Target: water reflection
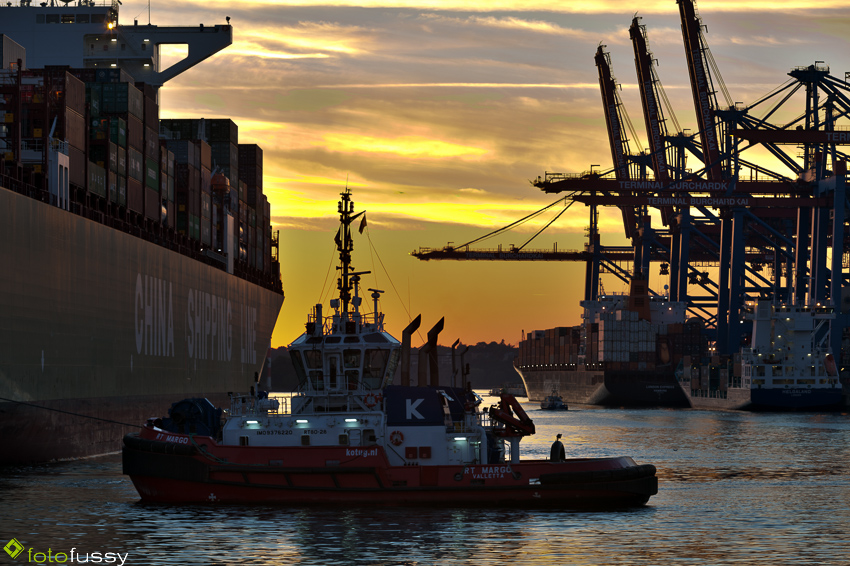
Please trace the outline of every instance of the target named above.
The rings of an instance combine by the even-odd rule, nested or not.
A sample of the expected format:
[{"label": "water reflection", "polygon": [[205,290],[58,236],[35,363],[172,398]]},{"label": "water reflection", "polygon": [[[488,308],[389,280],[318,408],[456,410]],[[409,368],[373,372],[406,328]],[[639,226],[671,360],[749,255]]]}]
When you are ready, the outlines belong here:
[{"label": "water reflection", "polygon": [[545,458],[556,433],[564,433],[568,452],[574,456],[632,455],[640,463],[653,463],[659,468],[660,490],[647,507],[617,512],[394,508],[163,506],[141,505],[116,456],[78,462],[0,469],[0,537],[15,538],[36,549],[130,552],[129,564],[485,564],[749,564],[844,564],[850,520],[850,481],[846,469],[850,448],[850,421],[846,415],[760,415],[690,411],[587,410],[552,413],[530,410],[539,434],[524,442],[526,454]]}]

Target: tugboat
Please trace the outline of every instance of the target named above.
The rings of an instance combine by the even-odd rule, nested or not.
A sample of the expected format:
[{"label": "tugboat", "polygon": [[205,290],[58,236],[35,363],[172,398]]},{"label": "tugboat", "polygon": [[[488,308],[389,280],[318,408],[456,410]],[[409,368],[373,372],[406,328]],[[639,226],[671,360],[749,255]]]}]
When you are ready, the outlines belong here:
[{"label": "tugboat", "polygon": [[548,396],[541,402],[540,406],[542,410],[568,410],[568,405],[563,401],[562,397],[558,395],[557,390],[553,389],[551,394]]},{"label": "tugboat", "polygon": [[[124,436],[123,467],[144,502],[185,503],[407,505],[556,507],[560,508],[644,505],[657,491],[656,468],[649,464],[637,465],[631,457],[583,458],[563,461],[523,460],[520,456],[520,439],[535,432],[534,424],[512,394],[502,393],[498,403],[485,411],[469,384],[462,388],[424,384],[427,376],[419,369],[419,386],[409,384],[409,336],[415,329],[413,322],[405,331],[402,343],[386,332],[379,306],[380,290],[370,289],[374,312],[361,312],[360,272],[352,270],[351,224],[362,212],[354,215],[350,192],[346,189],[339,204],[341,227],[335,239],[340,257],[339,297],[331,302],[332,316],[325,317],[319,304],[308,317],[305,332],[288,347],[301,385],[291,398],[276,399],[252,387],[249,394],[232,394],[229,410],[223,411],[204,399],[186,399],[172,405],[167,418],[149,419],[139,432]],[[391,385],[400,357],[402,361],[401,385]]]}]

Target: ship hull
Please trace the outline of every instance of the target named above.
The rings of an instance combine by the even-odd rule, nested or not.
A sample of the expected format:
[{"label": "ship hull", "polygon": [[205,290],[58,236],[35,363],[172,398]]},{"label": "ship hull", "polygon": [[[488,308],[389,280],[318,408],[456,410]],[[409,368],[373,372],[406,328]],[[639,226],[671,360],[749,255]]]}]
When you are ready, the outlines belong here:
[{"label": "ship hull", "polygon": [[695,409],[708,410],[751,410],[753,406],[750,390],[741,388],[729,388],[725,391],[720,391],[716,390],[708,391],[698,390],[692,391],[689,386],[683,386],[683,390],[688,398],[691,407]]},{"label": "ship hull", "polygon": [[0,261],[9,268],[0,280],[0,435],[5,441],[0,464],[81,457],[117,451],[125,428],[105,421],[137,423],[161,412],[163,406],[182,396],[209,396],[223,401],[227,392],[247,389],[262,366],[284,295],[242,279],[151,242],[0,187],[0,208],[6,211],[6,221],[0,224]]},{"label": "ship hull", "polygon": [[832,411],[846,409],[843,405],[843,393],[842,388],[822,388],[812,389],[797,387],[789,388],[760,388],[751,390],[752,410],[777,411]]},{"label": "ship hull", "polygon": [[683,390],[687,396],[692,408],[707,410],[740,410],[774,412],[815,411],[837,411],[846,409],[842,388],[823,388],[813,389],[796,387],[792,388],[761,388],[749,389],[736,387],[723,390],[697,390],[691,391],[689,387],[683,385]]},{"label": "ship hull", "polygon": [[[7,402],[0,405],[0,432],[4,441],[4,451],[3,464],[19,464],[73,459],[118,452],[121,445],[120,440],[123,434],[139,427],[129,423],[143,421],[158,415],[174,401],[172,396],[164,394],[157,395],[119,396],[34,401],[28,404]],[[226,399],[226,394],[210,392],[197,395],[209,398],[211,402],[220,403]]]},{"label": "ship hull", "polygon": [[210,438],[161,433],[168,441],[151,440],[145,432],[125,436],[123,454],[123,470],[132,480],[143,501],[155,503],[262,504],[309,505],[320,504],[386,506],[508,506],[565,508],[588,507],[614,507],[642,505],[658,491],[654,465],[638,466],[628,457],[568,460],[564,462],[528,461],[487,465],[441,465],[389,466],[382,447],[360,448],[329,447],[265,448],[219,446]]},{"label": "ship hull", "polygon": [[621,407],[688,407],[689,403],[679,385],[673,372],[660,370],[639,370],[635,371],[603,369],[597,370],[539,370],[527,368],[515,368],[524,381],[530,402],[541,402],[555,389],[568,405],[576,404]]}]

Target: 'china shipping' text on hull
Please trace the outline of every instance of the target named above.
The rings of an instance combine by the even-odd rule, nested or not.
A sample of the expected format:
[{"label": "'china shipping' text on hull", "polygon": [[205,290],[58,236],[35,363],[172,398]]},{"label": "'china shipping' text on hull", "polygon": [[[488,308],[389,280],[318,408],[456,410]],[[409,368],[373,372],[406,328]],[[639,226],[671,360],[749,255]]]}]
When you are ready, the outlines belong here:
[{"label": "'china shipping' text on hull", "polygon": [[10,220],[0,225],[4,264],[11,267],[0,280],[0,352],[0,437],[4,438],[3,463],[50,460],[98,454],[119,450],[122,429],[108,420],[134,424],[160,412],[162,406],[178,395],[199,395],[224,400],[228,391],[244,389],[262,365],[283,299],[282,295],[155,244],[0,187],[0,205]]}]

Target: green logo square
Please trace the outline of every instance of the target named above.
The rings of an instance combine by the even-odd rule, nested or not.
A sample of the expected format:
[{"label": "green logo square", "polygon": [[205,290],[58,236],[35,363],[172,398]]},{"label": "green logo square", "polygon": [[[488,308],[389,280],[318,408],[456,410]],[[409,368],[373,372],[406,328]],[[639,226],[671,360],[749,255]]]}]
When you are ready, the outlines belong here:
[{"label": "green logo square", "polygon": [[16,558],[24,549],[24,547],[17,539],[13,538],[5,545],[4,549],[12,558]]}]

